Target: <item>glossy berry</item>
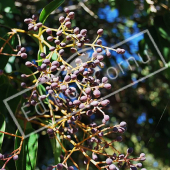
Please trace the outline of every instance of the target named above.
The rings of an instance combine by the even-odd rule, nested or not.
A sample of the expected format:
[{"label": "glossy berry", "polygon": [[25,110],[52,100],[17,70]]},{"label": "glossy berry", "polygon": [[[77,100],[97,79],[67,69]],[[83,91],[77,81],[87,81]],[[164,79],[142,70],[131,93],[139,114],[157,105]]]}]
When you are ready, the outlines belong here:
[{"label": "glossy berry", "polygon": [[137,168],[142,168],[142,163],[138,163],[136,164]]},{"label": "glossy berry", "polygon": [[96,154],[92,154],[92,159],[96,161],[98,158],[98,156]]},{"label": "glossy berry", "polygon": [[34,14],[33,16],[32,14],[32,19],[36,21],[38,18],[38,16]]},{"label": "glossy berry", "polygon": [[124,121],[123,120],[120,124],[121,127],[126,127],[127,123]]},{"label": "glossy berry", "polygon": [[52,72],[56,71],[57,70],[57,66],[53,66],[50,68]]},{"label": "glossy berry", "polygon": [[42,27],[42,23],[40,22],[35,25],[39,28]]},{"label": "glossy berry", "polygon": [[60,23],[63,23],[65,18],[62,16],[59,18]]},{"label": "glossy berry", "polygon": [[46,31],[47,34],[51,35],[52,33],[52,31],[49,27]]},{"label": "glossy berry", "polygon": [[14,161],[18,160],[18,155],[15,155],[13,158]]},{"label": "glossy berry", "polygon": [[41,54],[40,52],[40,57],[45,58],[46,58],[46,55],[43,51]]},{"label": "glossy berry", "polygon": [[50,60],[48,59],[44,59],[43,62],[44,63],[47,65],[51,64],[50,63]]},{"label": "glossy berry", "polygon": [[109,89],[111,89],[111,84],[108,83],[104,85],[104,88]]},{"label": "glossy berry", "polygon": [[93,95],[97,98],[99,98],[101,94],[102,93],[98,90],[94,90],[93,93]]},{"label": "glossy berry", "polygon": [[56,33],[57,36],[61,36],[62,35],[62,31],[61,30]]},{"label": "glossy berry", "polygon": [[53,61],[52,64],[52,66],[56,66],[59,67],[59,62],[57,61]]},{"label": "glossy berry", "polygon": [[71,26],[71,21],[70,23],[69,21],[65,23],[65,26],[68,28],[72,27]]},{"label": "glossy berry", "polygon": [[65,8],[64,11],[64,12],[69,13],[69,8]]},{"label": "glossy berry", "polygon": [[21,53],[25,53],[26,52],[26,48],[24,47],[23,47],[20,49]]},{"label": "glossy berry", "polygon": [[70,166],[69,165],[68,170],[74,170],[74,167],[72,166]]},{"label": "glossy berry", "polygon": [[47,39],[48,41],[52,42],[53,41],[53,37],[52,36],[48,36]]},{"label": "glossy berry", "polygon": [[63,166],[60,162],[58,165],[57,163],[57,168],[58,170],[62,170],[63,168]]},{"label": "glossy berry", "polygon": [[110,117],[108,115],[104,115],[104,119],[105,121],[109,121]]},{"label": "glossy berry", "polygon": [[30,67],[34,64],[32,62],[28,61],[24,64],[28,67]]},{"label": "glossy berry", "polygon": [[98,35],[102,35],[103,33],[103,29],[99,29],[97,32]]},{"label": "glossy berry", "polygon": [[25,88],[27,86],[25,82],[22,82],[21,85],[21,87]]},{"label": "glossy berry", "polygon": [[98,39],[96,43],[99,45],[103,44],[102,43],[102,40],[100,39]]},{"label": "glossy berry", "polygon": [[110,164],[112,165],[109,165],[109,170],[117,170],[116,166],[114,164]]},{"label": "glossy berry", "polygon": [[70,12],[68,15],[69,18],[73,19],[75,14],[73,13],[75,12]]},{"label": "glossy berry", "polygon": [[127,153],[131,154],[133,152],[133,148],[128,148],[127,151]]},{"label": "glossy berry", "polygon": [[54,51],[56,48],[53,46],[52,45],[49,49],[50,51]]},{"label": "glossy berry", "polygon": [[117,127],[113,127],[113,132],[116,133],[118,132],[118,128]]},{"label": "glossy berry", "polygon": [[27,58],[27,54],[25,53],[21,53],[21,58],[26,59]]},{"label": "glossy berry", "polygon": [[60,43],[60,40],[56,40],[53,42],[57,45],[61,44]]}]

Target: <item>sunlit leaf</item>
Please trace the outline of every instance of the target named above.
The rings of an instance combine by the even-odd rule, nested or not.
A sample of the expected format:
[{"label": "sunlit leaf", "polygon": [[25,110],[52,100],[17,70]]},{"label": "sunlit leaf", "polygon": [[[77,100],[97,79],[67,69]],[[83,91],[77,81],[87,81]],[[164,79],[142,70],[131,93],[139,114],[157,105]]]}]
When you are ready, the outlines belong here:
[{"label": "sunlit leaf", "polygon": [[39,20],[40,22],[44,23],[49,15],[50,15],[50,13],[59,7],[64,1],[65,0],[53,0],[53,1],[44,7],[40,15]]}]

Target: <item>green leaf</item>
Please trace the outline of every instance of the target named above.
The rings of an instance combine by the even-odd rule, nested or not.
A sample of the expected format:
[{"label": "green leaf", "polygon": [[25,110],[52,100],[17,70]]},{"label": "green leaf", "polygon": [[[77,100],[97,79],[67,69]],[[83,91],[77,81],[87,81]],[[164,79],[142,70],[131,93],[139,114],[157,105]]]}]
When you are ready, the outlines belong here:
[{"label": "green leaf", "polygon": [[[6,123],[3,115],[1,113],[0,116],[0,131],[6,132],[5,131]],[[1,149],[4,137],[4,133],[0,133],[0,152],[1,150]]]},{"label": "green leaf", "polygon": [[52,58],[52,60],[56,61],[58,57],[56,53],[53,53]]},{"label": "green leaf", "polygon": [[[46,95],[46,91],[45,87],[41,84],[40,83],[37,87],[38,91],[39,91],[40,95]],[[48,99],[47,97],[44,101],[44,102],[48,103]]]},{"label": "green leaf", "polygon": [[[50,139],[53,151],[55,162],[55,164],[58,164],[60,162],[61,148],[61,147],[58,141],[54,138],[52,139]],[[60,134],[56,134],[57,137],[60,141],[59,135]]]},{"label": "green leaf", "polygon": [[50,13],[60,6],[64,1],[65,0],[54,0],[51,2],[43,8],[41,13],[40,14],[39,21],[43,23],[45,22],[47,18],[50,14]]},{"label": "green leaf", "polygon": [[[38,143],[38,136],[36,133],[31,135],[28,138],[24,139],[20,155],[19,154],[19,159],[15,162],[16,170],[35,170],[37,157]],[[17,149],[20,145],[21,138],[16,138],[15,141],[15,149]],[[25,133],[27,134],[33,132],[33,130],[31,127],[28,129],[26,129]],[[16,135],[21,136],[20,132],[18,130],[16,134]]]}]

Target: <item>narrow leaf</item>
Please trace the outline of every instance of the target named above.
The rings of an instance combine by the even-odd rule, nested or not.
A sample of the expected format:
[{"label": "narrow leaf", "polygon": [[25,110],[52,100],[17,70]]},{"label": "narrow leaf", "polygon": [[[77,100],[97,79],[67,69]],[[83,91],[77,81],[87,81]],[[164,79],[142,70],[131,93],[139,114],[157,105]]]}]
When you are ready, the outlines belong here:
[{"label": "narrow leaf", "polygon": [[[58,141],[57,140],[57,139],[53,138],[54,139],[50,139],[53,151],[55,162],[55,164],[58,164],[60,162],[61,148],[61,147]],[[59,136],[59,134],[56,134],[58,139],[59,139],[60,139]]]},{"label": "narrow leaf", "polygon": [[39,18],[39,21],[43,23],[45,22],[47,18],[50,14],[50,13],[60,6],[64,1],[65,0],[54,0],[51,2],[43,8]]},{"label": "narrow leaf", "polygon": [[[15,162],[16,170],[35,170],[36,164],[37,155],[38,145],[38,136],[35,132],[35,134],[30,135],[28,138],[24,139],[22,147],[21,152],[19,155],[19,159]],[[17,138],[16,137],[15,144],[15,149],[17,149],[20,145],[20,143],[21,139]],[[29,133],[34,131],[32,130],[34,129],[28,129],[25,131],[27,135]],[[21,135],[19,131],[18,130],[16,134],[20,136]]]},{"label": "narrow leaf", "polygon": [[[6,123],[3,115],[1,113],[0,115],[0,131],[4,131],[3,132],[5,131]],[[0,151],[2,146],[2,145],[4,137],[4,133],[0,133]]]}]

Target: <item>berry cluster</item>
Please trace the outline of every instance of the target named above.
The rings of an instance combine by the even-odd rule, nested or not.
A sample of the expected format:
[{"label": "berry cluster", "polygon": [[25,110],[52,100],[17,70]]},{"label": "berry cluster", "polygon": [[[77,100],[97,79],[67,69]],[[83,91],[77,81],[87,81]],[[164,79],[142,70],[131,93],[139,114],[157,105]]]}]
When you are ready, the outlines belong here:
[{"label": "berry cluster", "polygon": [[[50,111],[40,116],[36,116],[38,119],[43,118],[47,118],[52,120],[52,122],[47,130],[50,139],[55,138],[60,144],[63,151],[61,154],[61,161],[59,164],[46,168],[49,170],[56,168],[59,170],[65,169],[74,170],[74,166],[79,169],[79,167],[75,160],[73,160],[71,156],[74,152],[79,151],[84,155],[84,163],[89,170],[91,163],[99,169],[116,170],[125,164],[132,170],[143,167],[141,163],[132,163],[135,161],[145,161],[145,155],[143,152],[138,158],[130,158],[128,157],[133,151],[132,147],[128,149],[126,154],[121,153],[114,148],[114,142],[121,142],[123,138],[121,136],[126,130],[126,122],[121,122],[120,124],[113,126],[109,126],[109,115],[106,115],[103,110],[110,104],[110,100],[101,98],[102,94],[100,89],[111,89],[111,84],[108,83],[108,78],[104,77],[101,79],[95,77],[94,75],[96,67],[104,68],[104,63],[102,62],[104,58],[103,51],[107,57],[111,57],[111,50],[121,54],[125,53],[125,49],[113,49],[102,45],[102,41],[100,38],[103,33],[103,29],[98,29],[96,39],[91,43],[87,36],[87,30],[78,28],[79,27],[72,28],[71,20],[75,17],[74,12],[70,12],[68,8],[65,8],[66,17],[62,16],[59,19],[60,24],[59,29],[49,28],[37,21],[38,17],[34,15],[30,18],[25,19],[24,22],[28,24],[28,30],[31,31],[40,32],[37,34],[31,34],[41,42],[39,58],[36,62],[25,61],[25,65],[35,71],[31,75],[22,74],[21,77],[25,79],[33,75],[37,77],[33,82],[35,86],[32,88],[24,82],[21,83],[21,87],[26,88],[30,88],[31,94],[25,97],[27,100],[27,107],[32,107],[37,105],[39,101],[44,102],[45,105],[48,105]],[[74,67],[64,60],[65,57],[69,57],[71,52],[76,54],[81,57],[85,57],[85,53],[79,53],[79,48],[90,47],[94,50],[91,57],[88,61],[84,62],[78,57],[75,61],[76,67]],[[18,55],[25,59],[27,58],[26,49],[17,45]],[[98,114],[101,114],[103,118],[101,122],[95,122],[90,119],[92,115],[98,116]],[[42,84],[46,90],[46,94],[40,94],[38,88],[38,84]],[[67,150],[65,144],[59,140],[65,141],[64,140],[73,145],[72,150]],[[114,134],[115,138],[109,142],[104,138],[111,134]],[[48,48],[48,52],[44,53],[42,46],[46,46]],[[114,152],[109,155],[105,149],[109,149]],[[51,59],[54,54],[58,57],[56,60]],[[41,38],[45,33],[47,36],[46,40]],[[68,165],[67,162],[70,158],[72,165]],[[40,125],[47,126],[47,125],[41,123]],[[16,160],[16,155],[12,158]],[[34,123],[36,120],[30,122]],[[57,137],[59,133],[60,138]],[[102,157],[104,160],[100,161]]]}]

